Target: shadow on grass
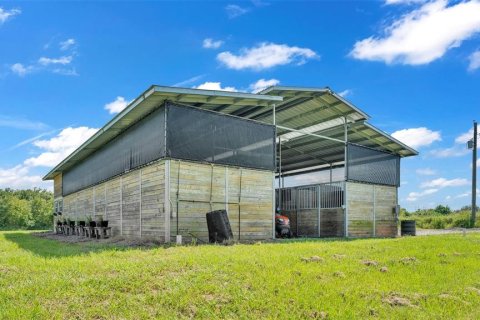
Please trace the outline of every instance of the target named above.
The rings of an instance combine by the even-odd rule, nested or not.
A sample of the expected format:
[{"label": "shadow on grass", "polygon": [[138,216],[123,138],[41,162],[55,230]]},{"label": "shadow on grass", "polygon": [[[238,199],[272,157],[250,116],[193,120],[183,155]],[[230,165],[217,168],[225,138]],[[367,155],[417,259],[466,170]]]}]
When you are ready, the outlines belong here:
[{"label": "shadow on grass", "polygon": [[116,246],[113,244],[108,244],[91,242],[71,243],[62,242],[37,236],[29,232],[5,232],[0,234],[0,238],[3,235],[6,240],[16,244],[23,250],[29,251],[36,255],[46,258],[58,258],[76,256],[105,251],[124,251],[135,248]]}]

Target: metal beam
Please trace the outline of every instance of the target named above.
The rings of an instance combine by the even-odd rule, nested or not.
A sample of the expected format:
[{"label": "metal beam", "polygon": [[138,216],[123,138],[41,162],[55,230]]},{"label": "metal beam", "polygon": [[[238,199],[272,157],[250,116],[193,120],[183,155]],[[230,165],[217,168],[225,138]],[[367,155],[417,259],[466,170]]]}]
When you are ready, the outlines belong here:
[{"label": "metal beam", "polygon": [[286,127],[278,125],[275,126],[277,127],[288,131],[295,132],[302,133],[302,134],[311,136],[323,139],[334,141],[341,143],[345,143],[345,141],[339,139],[333,138],[326,136],[316,134],[307,132],[303,130],[299,130]]}]

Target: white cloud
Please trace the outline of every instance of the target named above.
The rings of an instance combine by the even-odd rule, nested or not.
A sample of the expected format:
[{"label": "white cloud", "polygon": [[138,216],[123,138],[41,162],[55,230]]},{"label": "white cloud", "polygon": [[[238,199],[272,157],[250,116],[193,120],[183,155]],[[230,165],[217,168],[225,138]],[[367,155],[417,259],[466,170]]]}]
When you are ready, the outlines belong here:
[{"label": "white cloud", "polygon": [[181,87],[195,82],[199,80],[205,76],[203,73],[202,75],[198,75],[182,81],[174,84],[171,86],[177,87]]},{"label": "white cloud", "polygon": [[75,39],[71,38],[69,39],[68,39],[59,43],[60,50],[64,51],[67,50],[76,44],[76,43]]},{"label": "white cloud", "polygon": [[83,127],[68,127],[64,129],[57,135],[51,139],[43,140],[37,140],[33,142],[33,145],[45,151],[38,156],[29,158],[24,161],[24,165],[28,167],[36,167],[40,166],[45,167],[53,167],[61,161],[76,149],[89,138],[98,131],[98,129],[86,127],[82,126]]},{"label": "white cloud", "polygon": [[72,56],[63,56],[59,58],[53,58],[43,57],[39,58],[38,62],[40,65],[47,66],[52,64],[56,64],[65,65],[69,64],[72,62],[73,58]]},{"label": "white cloud", "polygon": [[466,192],[455,196],[455,198],[462,198],[467,197],[471,195],[471,192]]},{"label": "white cloud", "polygon": [[459,144],[463,144],[467,143],[467,141],[471,140],[473,137],[473,128],[472,128],[467,132],[462,134],[457,137],[456,136],[455,143]]},{"label": "white cloud", "polygon": [[7,10],[0,7],[0,25],[4,23],[11,18],[21,13],[21,10],[17,9],[15,9]]},{"label": "white cloud", "polygon": [[223,87],[221,86],[221,82],[206,82],[194,88],[198,89],[213,90],[224,91],[228,91],[237,92],[238,90],[234,87]]},{"label": "white cloud", "polygon": [[421,188],[436,188],[455,187],[467,185],[470,183],[467,179],[461,178],[450,179],[450,180],[443,178],[439,178],[429,181],[427,181],[421,184]]},{"label": "white cloud", "polygon": [[385,0],[385,4],[388,5],[406,4],[408,4],[423,3],[427,1],[428,0]]},{"label": "white cloud", "polygon": [[277,85],[281,82],[280,81],[276,79],[272,79],[268,80],[261,78],[263,79],[260,79],[254,83],[250,84],[249,88],[253,93],[257,93],[269,87]]},{"label": "white cloud", "polygon": [[469,71],[473,71],[479,68],[480,68],[480,50],[476,50],[478,51],[473,52],[469,57],[470,62],[468,68]]},{"label": "white cloud", "polygon": [[392,136],[400,141],[413,148],[417,148],[431,145],[434,141],[441,141],[441,136],[439,131],[433,131],[425,127],[420,127],[418,128],[412,128],[399,130],[392,133]]},{"label": "white cloud", "polygon": [[56,68],[52,70],[53,73],[68,76],[77,76],[79,75],[76,70],[76,68]]},{"label": "white cloud", "polygon": [[12,65],[11,64],[10,69],[11,71],[21,77],[22,77],[31,72],[35,69],[34,68],[33,66],[24,66],[24,65],[20,63],[16,63]]},{"label": "white cloud", "polygon": [[[67,127],[55,136],[49,139],[42,140],[36,139],[32,144],[43,152],[37,156],[26,159],[23,163],[7,169],[0,168],[0,188],[4,188],[8,187],[17,189],[39,187],[51,189],[51,182],[43,181],[41,176],[30,173],[34,167],[53,167],[65,158],[89,138],[98,131],[98,129],[83,127]],[[21,144],[32,142],[32,138],[20,143]],[[43,134],[36,137],[37,138],[46,135]]]},{"label": "white cloud", "polygon": [[217,59],[228,68],[237,70],[246,69],[260,70],[269,68],[280,65],[285,65],[291,63],[295,63],[298,65],[304,64],[309,59],[318,58],[318,56],[313,50],[306,48],[302,48],[294,46],[291,47],[287,45],[283,44],[267,43],[265,42],[251,48],[243,48],[237,56],[228,51],[222,52],[217,55]]},{"label": "white cloud", "polygon": [[30,175],[28,167],[22,165],[18,165],[12,168],[4,169],[0,168],[0,188],[5,188],[22,189],[36,187],[41,187],[45,188],[52,185],[51,183],[42,181],[42,177],[38,175]]},{"label": "white cloud", "polygon": [[349,89],[345,89],[347,90],[344,90],[338,93],[338,95],[344,98],[352,94],[353,94],[353,90]]},{"label": "white cloud", "polygon": [[223,45],[224,41],[220,40],[214,40],[211,38],[207,38],[203,40],[203,45],[202,43],[203,48],[212,49],[217,49],[221,46]]},{"label": "white cloud", "polygon": [[435,175],[436,173],[436,171],[430,168],[421,168],[416,170],[416,173],[420,175]]},{"label": "white cloud", "polygon": [[384,36],[376,37],[372,36],[355,43],[350,55],[357,59],[376,61],[382,61],[388,64],[397,63],[412,65],[427,64],[443,56],[449,49],[460,46],[463,41],[472,37],[475,33],[480,32],[480,0],[463,1],[449,6],[447,0],[435,0],[427,3],[394,21],[391,25],[386,28]]},{"label": "white cloud", "polygon": [[455,146],[453,147],[440,149],[436,149],[432,150],[429,152],[433,157],[442,158],[454,157],[458,157],[466,155],[469,151],[466,147],[461,147]]},{"label": "white cloud", "polygon": [[231,19],[245,14],[250,11],[248,10],[250,9],[243,7],[239,6],[239,5],[230,4],[226,6],[225,9],[229,18]]},{"label": "white cloud", "polygon": [[18,129],[29,130],[43,130],[48,128],[48,126],[42,122],[29,120],[24,118],[19,118],[1,115],[0,116],[0,127],[5,127]]},{"label": "white cloud", "polygon": [[110,114],[115,114],[120,112],[132,101],[129,101],[125,100],[125,98],[121,96],[117,96],[115,100],[105,105],[104,108],[109,111]]},{"label": "white cloud", "polygon": [[408,195],[406,200],[410,202],[413,202],[418,200],[419,198],[436,193],[439,190],[434,188],[433,188],[431,189],[427,189],[421,192],[410,192]]}]

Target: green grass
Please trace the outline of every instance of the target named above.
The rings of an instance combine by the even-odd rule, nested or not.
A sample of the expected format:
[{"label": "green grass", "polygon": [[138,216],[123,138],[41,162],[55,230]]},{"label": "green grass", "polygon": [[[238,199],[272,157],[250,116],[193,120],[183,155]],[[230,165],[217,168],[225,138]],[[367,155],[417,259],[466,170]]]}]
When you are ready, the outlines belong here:
[{"label": "green grass", "polygon": [[[405,220],[415,220],[417,227],[424,229],[438,229],[461,228],[467,228],[471,227],[470,212],[460,212],[458,213],[452,213],[444,215],[440,214],[421,215],[417,215],[413,214],[408,216],[404,216],[400,219]],[[476,220],[475,227],[480,227],[480,215]]]},{"label": "green grass", "polygon": [[[55,319],[74,318],[78,319],[217,318],[278,318],[380,319],[480,319],[480,234],[434,236],[410,238],[340,241],[291,241],[282,243],[224,246],[197,246],[144,249],[125,249],[97,244],[67,244],[32,236],[27,232],[0,232],[0,319]],[[392,306],[389,302],[395,297],[406,306]],[[362,260],[376,260],[377,266],[365,266]],[[301,261],[304,257],[320,256],[319,261]],[[382,266],[388,267],[388,272],[379,272]]]}]

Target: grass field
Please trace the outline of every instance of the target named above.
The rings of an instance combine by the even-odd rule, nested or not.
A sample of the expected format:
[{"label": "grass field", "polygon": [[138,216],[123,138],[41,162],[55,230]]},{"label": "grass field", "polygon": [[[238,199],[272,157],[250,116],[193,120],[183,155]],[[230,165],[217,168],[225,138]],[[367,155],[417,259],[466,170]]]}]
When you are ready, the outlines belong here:
[{"label": "grass field", "polygon": [[437,236],[391,239],[375,239],[344,241],[297,241],[285,243],[224,246],[198,246],[140,249],[117,248],[96,243],[68,244],[36,237],[27,232],[0,232],[0,319],[74,318],[78,319],[205,318],[262,318],[375,319],[480,319],[480,234]]}]

